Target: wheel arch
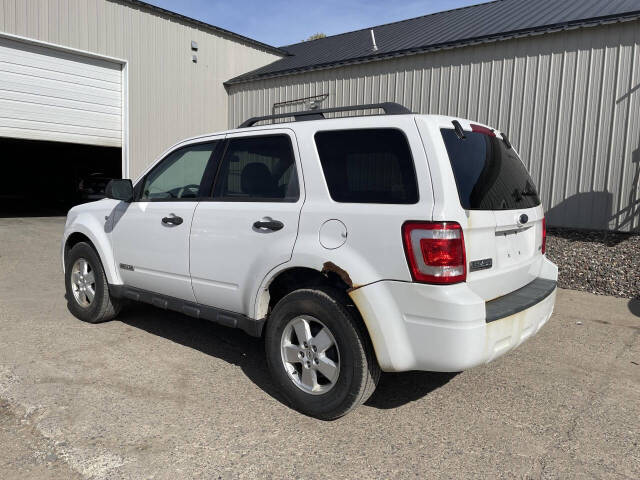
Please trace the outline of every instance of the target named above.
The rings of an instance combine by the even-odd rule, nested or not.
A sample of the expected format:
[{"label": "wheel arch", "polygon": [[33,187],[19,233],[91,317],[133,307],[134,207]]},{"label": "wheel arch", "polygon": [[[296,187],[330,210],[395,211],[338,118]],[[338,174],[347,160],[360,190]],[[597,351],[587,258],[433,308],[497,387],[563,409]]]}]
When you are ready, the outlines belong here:
[{"label": "wheel arch", "polygon": [[64,247],[64,255],[65,259],[71,249],[77,244],[83,242],[88,243],[95,251],[96,248],[91,239],[83,233],[79,232],[72,232],[67,238]]},{"label": "wheel arch", "polygon": [[66,230],[63,245],[63,271],[66,267],[66,256],[73,246],[82,241],[86,242],[92,246],[97,253],[100,260],[109,284],[121,284],[122,282],[115,266],[115,262],[111,245],[103,226],[98,223],[93,217],[89,216],[80,215],[75,220]]},{"label": "wheel arch", "polygon": [[323,286],[333,288],[340,292],[344,292],[344,298],[348,299],[348,291],[351,287],[333,272],[328,271],[305,266],[290,266],[275,272],[265,280],[257,295],[255,306],[255,318],[267,318],[270,312],[278,301],[292,291],[303,288],[311,288]]},{"label": "wheel arch", "polygon": [[[263,281],[256,294],[252,318],[264,320],[264,325],[268,324],[268,315],[275,302],[289,292],[272,295],[278,287],[278,282],[285,281],[289,286],[289,291],[310,286],[309,282],[315,280],[317,285],[331,286],[343,295],[342,300],[349,310],[354,313],[370,340],[377,360],[380,365],[386,365],[387,351],[384,332],[389,328],[381,318],[366,309],[366,302],[363,302],[361,293],[364,288],[382,277],[362,255],[352,249],[341,248],[336,250],[294,255],[291,261],[272,270]],[[297,277],[303,280],[298,283],[290,281]]]}]

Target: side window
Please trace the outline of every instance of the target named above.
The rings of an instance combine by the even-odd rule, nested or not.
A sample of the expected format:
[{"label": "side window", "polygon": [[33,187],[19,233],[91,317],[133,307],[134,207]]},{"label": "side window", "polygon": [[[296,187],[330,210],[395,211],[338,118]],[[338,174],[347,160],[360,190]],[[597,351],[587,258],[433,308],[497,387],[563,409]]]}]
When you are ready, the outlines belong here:
[{"label": "side window", "polygon": [[294,157],[290,138],[286,135],[270,135],[264,136],[235,138],[230,140],[220,167],[213,195],[214,199],[230,201],[296,202],[299,197],[299,187]]},{"label": "side window", "polygon": [[405,135],[398,129],[361,129],[353,130],[320,131],[315,134],[315,141],[331,198],[337,202],[354,203],[410,204],[418,202],[418,190],[416,176],[411,152]]},{"label": "side window", "polygon": [[144,179],[140,200],[145,201],[182,199],[194,199],[199,196],[201,184],[205,170],[215,148],[217,142],[193,145],[176,150],[163,159]]}]

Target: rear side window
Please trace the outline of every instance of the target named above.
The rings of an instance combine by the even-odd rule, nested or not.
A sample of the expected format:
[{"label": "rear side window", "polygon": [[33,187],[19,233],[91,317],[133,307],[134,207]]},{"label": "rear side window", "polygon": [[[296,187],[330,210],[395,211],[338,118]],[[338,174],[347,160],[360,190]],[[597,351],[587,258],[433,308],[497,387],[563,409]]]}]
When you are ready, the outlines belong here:
[{"label": "rear side window", "polygon": [[324,131],[315,133],[315,141],[325,177],[332,199],[338,202],[353,203],[411,204],[418,202],[418,190],[415,171],[410,149],[405,135],[397,129],[361,129],[359,130]]},{"label": "rear side window", "polygon": [[465,139],[459,139],[454,130],[444,128],[441,132],[448,154],[458,190],[460,202],[464,209],[473,210],[505,210],[529,208],[541,205],[538,193],[528,172],[513,148],[508,148],[501,139],[482,133],[465,131]]},{"label": "rear side window", "polygon": [[221,200],[234,201],[296,202],[299,198],[299,187],[294,157],[290,138],[286,135],[263,136],[234,138],[230,140],[220,167],[214,191],[214,198]]}]

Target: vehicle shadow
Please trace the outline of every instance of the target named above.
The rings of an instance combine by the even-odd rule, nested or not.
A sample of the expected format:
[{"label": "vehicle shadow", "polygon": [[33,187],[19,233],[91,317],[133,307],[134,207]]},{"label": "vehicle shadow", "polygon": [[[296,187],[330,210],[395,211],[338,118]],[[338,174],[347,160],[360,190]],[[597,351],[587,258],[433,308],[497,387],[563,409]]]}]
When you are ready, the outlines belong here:
[{"label": "vehicle shadow", "polygon": [[[266,364],[263,340],[249,336],[240,330],[224,327],[208,321],[189,317],[143,304],[130,304],[118,317],[118,321],[130,326],[147,332],[238,366],[250,381],[279,402],[288,404],[273,383]],[[367,406],[382,409],[391,409],[419,399],[445,384],[457,374],[446,373],[409,372],[400,374],[383,373],[378,387],[372,397],[366,402]]]},{"label": "vehicle shadow", "polygon": [[637,317],[640,317],[640,296],[638,296],[628,301],[628,308],[631,313]]},{"label": "vehicle shadow", "polygon": [[250,380],[269,395],[281,402],[287,404],[286,400],[279,393],[272,382],[266,365],[264,347],[262,339],[252,337],[240,330],[222,326],[206,320],[194,318],[177,313],[163,310],[148,305],[135,303],[127,306],[118,317],[117,320],[132,327],[140,329],[152,334],[219,359],[239,367]]},{"label": "vehicle shadow", "polygon": [[364,405],[380,409],[391,409],[399,407],[411,402],[416,401],[443,386],[455,377],[459,373],[446,373],[413,371],[402,373],[382,373],[379,384],[374,393]]}]

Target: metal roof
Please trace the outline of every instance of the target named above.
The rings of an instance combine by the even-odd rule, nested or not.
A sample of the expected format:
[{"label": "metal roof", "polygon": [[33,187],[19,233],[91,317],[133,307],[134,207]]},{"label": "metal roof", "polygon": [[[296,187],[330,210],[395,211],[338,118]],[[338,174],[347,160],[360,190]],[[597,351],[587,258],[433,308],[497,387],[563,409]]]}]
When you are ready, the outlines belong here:
[{"label": "metal roof", "polygon": [[281,49],[250,38],[219,27],[176,13],[140,0],[109,0],[116,3],[123,3],[165,16],[176,19],[193,26],[214,33],[218,34],[269,52],[277,55],[286,56],[290,54]]},{"label": "metal roof", "polygon": [[[259,79],[324,68],[440,49],[511,38],[533,34],[640,18],[640,0],[497,0],[490,2],[405,20],[282,47],[289,55],[268,65],[229,80],[225,84],[230,85]],[[377,47],[374,51],[370,29],[374,31]]]}]

